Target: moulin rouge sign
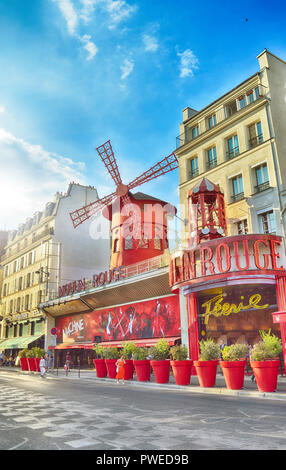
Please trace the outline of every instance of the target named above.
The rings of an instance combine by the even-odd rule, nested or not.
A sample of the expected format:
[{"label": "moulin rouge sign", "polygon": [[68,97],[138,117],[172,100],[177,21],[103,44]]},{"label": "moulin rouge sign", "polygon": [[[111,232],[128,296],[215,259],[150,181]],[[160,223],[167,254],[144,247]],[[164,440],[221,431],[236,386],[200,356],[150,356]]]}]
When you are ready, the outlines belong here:
[{"label": "moulin rouge sign", "polygon": [[257,273],[275,273],[285,271],[280,259],[282,251],[282,238],[274,235],[238,235],[240,236],[225,237],[202,243],[193,249],[183,251],[178,254],[173,256],[170,262],[170,269],[169,274],[171,287],[181,283],[194,282],[200,282],[204,277],[217,276],[224,276],[230,273],[234,272],[238,273],[256,271]]},{"label": "moulin rouge sign", "polygon": [[59,287],[59,297],[61,297],[84,291],[91,288],[103,286],[110,283],[125,278],[124,266],[120,266],[112,269],[112,270],[102,272],[98,274],[93,274],[92,280],[86,279],[76,280],[65,285]]}]

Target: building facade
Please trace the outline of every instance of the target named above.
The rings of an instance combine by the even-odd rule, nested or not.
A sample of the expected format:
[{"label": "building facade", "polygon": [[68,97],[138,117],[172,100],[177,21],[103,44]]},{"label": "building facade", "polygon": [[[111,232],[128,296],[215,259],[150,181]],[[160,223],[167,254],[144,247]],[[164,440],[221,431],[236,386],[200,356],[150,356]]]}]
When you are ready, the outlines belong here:
[{"label": "building facade", "polygon": [[[54,321],[38,308],[40,303],[57,297],[59,286],[72,280],[81,278],[92,273],[95,266],[101,271],[108,266],[109,256],[109,225],[106,226],[106,237],[101,239],[93,239],[89,223],[75,231],[69,216],[70,211],[83,205],[98,199],[97,189],[72,183],[65,194],[57,193],[53,201],[47,203],[44,210],[36,213],[16,230],[9,232],[5,251],[1,258],[1,264],[3,277],[2,284],[2,301],[1,305],[2,331],[0,349],[5,350],[15,351],[33,343],[47,348],[50,340],[49,330],[54,326]],[[101,223],[106,223],[102,218]]]},{"label": "building facade", "polygon": [[[228,235],[255,233],[273,234],[285,236],[286,170],[285,166],[286,140],[285,128],[286,120],[286,101],[285,97],[286,62],[265,50],[258,57],[259,71],[200,111],[187,108],[183,111],[183,121],[180,125],[180,134],[177,139],[177,154],[179,161],[179,182],[180,200],[182,205],[187,202],[189,190],[204,177],[219,185],[224,191],[226,210]],[[182,244],[186,243],[186,235],[182,234]]]}]

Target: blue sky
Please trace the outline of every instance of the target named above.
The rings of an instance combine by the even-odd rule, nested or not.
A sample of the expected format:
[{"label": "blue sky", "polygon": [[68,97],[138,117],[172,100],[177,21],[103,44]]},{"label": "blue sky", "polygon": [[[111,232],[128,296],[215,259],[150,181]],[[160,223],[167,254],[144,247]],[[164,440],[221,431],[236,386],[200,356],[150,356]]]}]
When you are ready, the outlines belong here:
[{"label": "blue sky", "polygon": [[[110,138],[117,158],[123,181],[127,183],[167,155],[174,151],[183,109],[187,106],[201,109],[258,70],[257,55],[265,48],[286,60],[285,20],[286,8],[285,1],[243,0],[238,2],[222,1],[128,0],[0,0],[0,118],[1,198],[0,229],[15,228],[53,197],[56,191],[66,191],[69,181],[97,186],[100,198],[114,191],[114,185],[94,149]],[[178,204],[178,170],[141,186],[139,190]]]}]

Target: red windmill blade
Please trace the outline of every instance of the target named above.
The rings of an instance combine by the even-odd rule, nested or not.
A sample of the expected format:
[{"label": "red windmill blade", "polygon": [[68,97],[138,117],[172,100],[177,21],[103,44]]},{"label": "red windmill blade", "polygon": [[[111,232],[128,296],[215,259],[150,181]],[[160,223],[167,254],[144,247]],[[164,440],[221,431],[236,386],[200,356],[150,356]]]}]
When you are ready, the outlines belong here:
[{"label": "red windmill blade", "polygon": [[96,149],[116,185],[116,191],[103,198],[98,200],[70,213],[70,214],[74,228],[75,228],[100,210],[104,207],[110,204],[115,197],[121,197],[124,205],[132,202],[128,194],[129,190],[141,185],[171,171],[175,170],[179,166],[177,157],[174,152],[146,171],[127,185],[123,184],[112,148],[110,141],[108,141]]}]

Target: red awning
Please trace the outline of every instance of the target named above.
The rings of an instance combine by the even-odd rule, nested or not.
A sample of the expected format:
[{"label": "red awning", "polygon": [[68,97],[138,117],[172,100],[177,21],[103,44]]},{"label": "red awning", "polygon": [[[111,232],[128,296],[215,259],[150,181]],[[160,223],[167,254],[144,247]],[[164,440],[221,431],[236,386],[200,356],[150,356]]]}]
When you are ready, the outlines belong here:
[{"label": "red awning", "polygon": [[177,341],[181,339],[180,335],[177,337],[155,338],[147,339],[149,338],[131,341],[116,341],[104,342],[98,343],[103,347],[111,347],[109,346],[118,347],[122,347],[123,343],[135,343],[136,346],[142,347],[146,347],[153,346],[161,339],[162,339],[166,340],[169,344],[170,345],[174,345]]},{"label": "red awning", "polygon": [[55,346],[51,346],[48,348],[49,350],[60,349],[93,349],[95,345],[95,343],[82,344],[78,343],[62,343],[60,344]]}]

